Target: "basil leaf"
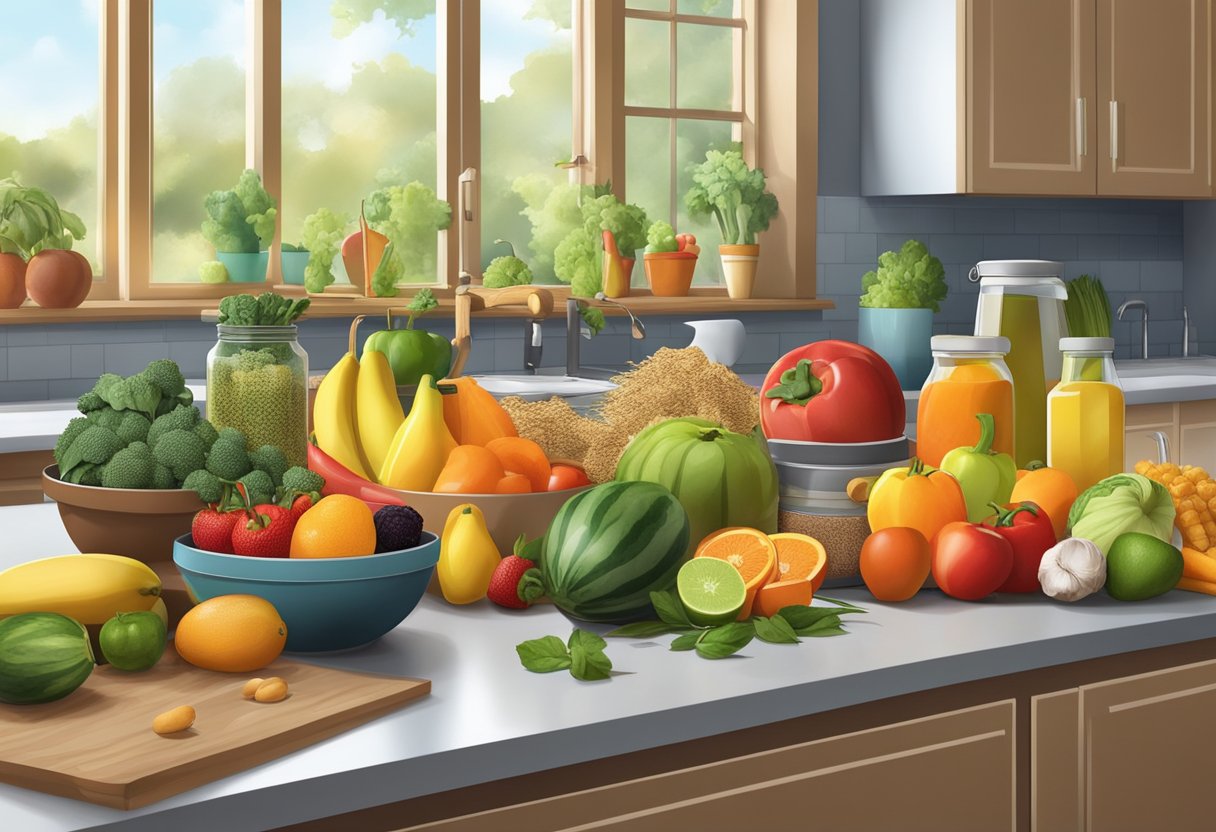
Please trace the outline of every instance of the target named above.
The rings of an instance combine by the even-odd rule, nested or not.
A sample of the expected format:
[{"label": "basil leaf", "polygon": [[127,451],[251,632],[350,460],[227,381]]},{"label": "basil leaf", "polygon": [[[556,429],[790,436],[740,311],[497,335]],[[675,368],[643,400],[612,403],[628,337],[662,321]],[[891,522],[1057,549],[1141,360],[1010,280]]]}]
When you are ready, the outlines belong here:
[{"label": "basil leaf", "polygon": [[760,616],[752,619],[756,637],[766,642],[776,644],[794,644],[800,642],[791,624],[783,617],[778,615],[770,618]]},{"label": "basil leaf", "polygon": [[861,613],[866,613],[866,610],[844,601],[819,595],[814,595],[815,599],[836,605],[840,607],[849,609],[849,610]]},{"label": "basil leaf", "polygon": [[838,617],[849,612],[841,609],[803,606],[794,605],[782,608],[777,614],[791,625],[794,630],[807,627],[824,618],[831,617]]},{"label": "basil leaf", "polygon": [[581,649],[587,652],[601,652],[606,648],[607,644],[605,640],[596,634],[576,627],[572,632],[568,642],[568,646],[572,653],[577,650]]},{"label": "basil leaf", "polygon": [[841,622],[838,615],[834,615],[821,618],[808,626],[795,629],[796,634],[800,636],[814,636],[825,630],[830,630],[834,628],[840,628]]},{"label": "basil leaf", "polygon": [[565,645],[557,636],[546,636],[542,638],[526,641],[516,646],[517,653],[524,668],[533,672],[543,673],[558,671],[571,667],[572,662],[571,657]]},{"label": "basil leaf", "polygon": [[680,600],[673,592],[650,592],[650,598],[659,619],[668,624],[677,627],[692,628],[693,624],[688,617]]},{"label": "basil leaf", "polygon": [[692,650],[697,644],[704,633],[693,632],[682,635],[673,640],[669,649],[672,651],[683,651]]},{"label": "basil leaf", "polygon": [[818,629],[811,632],[798,634],[810,637],[822,637],[842,635],[848,634],[846,630],[839,626]]},{"label": "basil leaf", "polygon": [[742,622],[733,622],[709,630],[703,633],[695,645],[696,652],[704,658],[717,659],[732,655],[748,644],[752,639],[755,633],[755,629],[750,623]]},{"label": "basil leaf", "polygon": [[602,650],[589,650],[583,647],[581,643],[576,642],[571,652],[572,662],[570,668],[571,675],[578,679],[585,681],[596,681],[610,678],[612,663]]},{"label": "basil leaf", "polygon": [[610,631],[604,637],[650,638],[668,633],[673,631],[673,626],[661,621],[641,621],[628,624]]}]

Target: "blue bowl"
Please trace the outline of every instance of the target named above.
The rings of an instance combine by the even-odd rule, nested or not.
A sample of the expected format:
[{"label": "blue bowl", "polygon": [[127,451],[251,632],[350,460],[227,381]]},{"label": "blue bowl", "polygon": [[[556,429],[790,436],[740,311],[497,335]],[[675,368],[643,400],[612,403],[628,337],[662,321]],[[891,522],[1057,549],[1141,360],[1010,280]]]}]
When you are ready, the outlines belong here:
[{"label": "blue bowl", "polygon": [[250,594],[264,598],[275,606],[288,628],[286,652],[325,652],[351,649],[373,642],[400,624],[417,605],[424,594],[439,557],[440,543],[435,534],[423,532],[422,543],[414,548],[367,556],[315,559],[263,558],[222,554],[194,548],[190,534],[175,539],[173,559],[195,603],[225,594]]}]

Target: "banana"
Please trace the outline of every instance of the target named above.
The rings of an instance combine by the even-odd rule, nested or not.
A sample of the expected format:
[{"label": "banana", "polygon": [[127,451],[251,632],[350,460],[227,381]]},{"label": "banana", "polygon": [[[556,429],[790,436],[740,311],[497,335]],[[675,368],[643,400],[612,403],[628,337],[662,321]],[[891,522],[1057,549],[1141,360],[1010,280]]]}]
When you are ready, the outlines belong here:
[{"label": "banana", "polygon": [[419,382],[417,393],[409,414],[397,430],[379,474],[379,482],[390,487],[413,491],[431,491],[451,452],[457,445],[444,421],[442,397],[430,375],[423,375]]},{"label": "banana", "polygon": [[379,351],[365,349],[360,364],[356,387],[356,416],[359,440],[372,472],[378,472],[382,467],[394,437],[405,417],[396,390],[394,375],[385,354]]},{"label": "banana", "polygon": [[355,356],[355,340],[358,325],[363,316],[358,316],[351,324],[348,351],[326,375],[318,387],[313,408],[313,423],[317,444],[321,450],[352,472],[368,480],[374,479],[359,441],[356,416],[357,380],[359,372],[359,363]]},{"label": "banana", "polygon": [[0,618],[27,612],[53,612],[68,616],[85,625],[102,625],[119,612],[152,611],[160,599],[161,581],[153,570],[141,562],[127,557],[105,554],[78,554],[46,558],[14,566],[0,573]]}]

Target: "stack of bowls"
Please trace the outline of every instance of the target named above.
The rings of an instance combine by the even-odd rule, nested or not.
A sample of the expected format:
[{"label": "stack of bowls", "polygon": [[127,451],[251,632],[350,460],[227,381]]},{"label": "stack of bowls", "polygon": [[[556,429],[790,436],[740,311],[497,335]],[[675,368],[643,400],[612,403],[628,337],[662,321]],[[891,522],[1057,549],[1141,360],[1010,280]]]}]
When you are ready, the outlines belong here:
[{"label": "stack of bowls", "polygon": [[866,505],[852,500],[846,492],[848,483],[855,478],[877,476],[887,469],[907,464],[910,456],[908,439],[902,436],[896,439],[863,443],[826,443],[771,439],[766,440],[779,477],[779,531],[806,534],[819,540],[824,546],[828,557],[826,586],[851,586],[861,584],[859,565],[861,545],[870,532],[866,516]]}]

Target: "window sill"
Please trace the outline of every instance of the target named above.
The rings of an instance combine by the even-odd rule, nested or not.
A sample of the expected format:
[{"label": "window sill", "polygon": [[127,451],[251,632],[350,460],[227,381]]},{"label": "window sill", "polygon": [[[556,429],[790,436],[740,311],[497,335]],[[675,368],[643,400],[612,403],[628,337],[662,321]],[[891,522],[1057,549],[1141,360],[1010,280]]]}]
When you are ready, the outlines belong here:
[{"label": "window sill", "polygon": [[[200,319],[217,308],[216,299],[188,299],[118,301],[88,301],[74,309],[45,309],[29,304],[16,309],[0,309],[0,326],[27,324],[52,324],[86,322],[116,322],[137,320]],[[732,300],[719,288],[693,289],[688,297],[655,297],[645,290],[639,290],[620,301],[637,315],[738,313],[823,310],[835,308],[833,302],[825,299],[759,298]],[[370,298],[335,295],[316,298],[303,318],[348,318],[358,314],[378,315],[390,308],[403,308],[409,296],[393,298]],[[499,307],[475,312],[476,317],[525,317],[529,314],[523,307]],[[569,289],[557,286],[546,286],[554,296],[554,317],[562,317]],[[454,310],[452,297],[439,297],[439,307],[431,315],[451,316]],[[620,315],[625,313],[611,305],[600,305],[606,315]]]}]

